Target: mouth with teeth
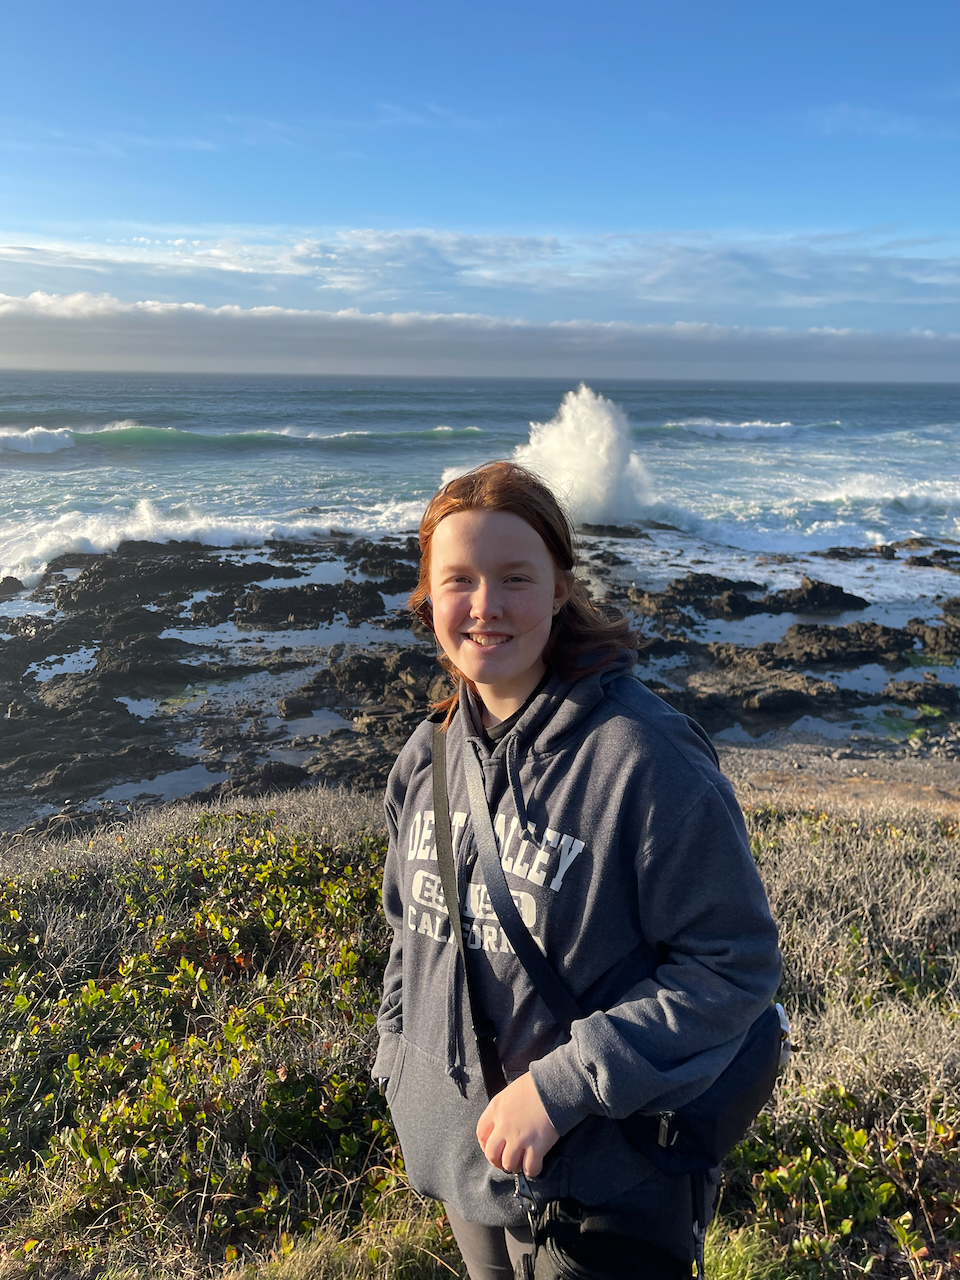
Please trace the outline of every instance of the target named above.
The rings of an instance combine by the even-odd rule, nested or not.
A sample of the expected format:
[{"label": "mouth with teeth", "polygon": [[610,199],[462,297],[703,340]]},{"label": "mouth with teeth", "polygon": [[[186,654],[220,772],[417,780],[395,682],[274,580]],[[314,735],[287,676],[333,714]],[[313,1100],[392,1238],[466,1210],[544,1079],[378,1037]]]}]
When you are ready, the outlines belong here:
[{"label": "mouth with teeth", "polygon": [[512,637],[502,634],[486,634],[464,633],[466,638],[471,642],[482,648],[491,648],[508,642]]}]

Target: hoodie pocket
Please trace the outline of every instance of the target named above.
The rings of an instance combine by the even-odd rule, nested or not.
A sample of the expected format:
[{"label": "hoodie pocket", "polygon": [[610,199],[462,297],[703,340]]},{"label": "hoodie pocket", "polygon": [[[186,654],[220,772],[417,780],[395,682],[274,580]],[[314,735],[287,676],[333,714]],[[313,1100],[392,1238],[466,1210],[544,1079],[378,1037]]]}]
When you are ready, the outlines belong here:
[{"label": "hoodie pocket", "polygon": [[387,1084],[384,1097],[388,1107],[391,1107],[398,1091],[404,1062],[406,1041],[401,1034],[398,1038],[398,1045],[392,1069]]},{"label": "hoodie pocket", "polygon": [[449,1201],[469,1221],[484,1221],[483,1213],[489,1214],[491,1183],[501,1182],[512,1197],[513,1180],[489,1166],[476,1140],[475,1127],[487,1103],[481,1079],[468,1079],[465,1098],[443,1062],[402,1036],[396,1070],[392,1073],[386,1096],[411,1185],[422,1194]]}]

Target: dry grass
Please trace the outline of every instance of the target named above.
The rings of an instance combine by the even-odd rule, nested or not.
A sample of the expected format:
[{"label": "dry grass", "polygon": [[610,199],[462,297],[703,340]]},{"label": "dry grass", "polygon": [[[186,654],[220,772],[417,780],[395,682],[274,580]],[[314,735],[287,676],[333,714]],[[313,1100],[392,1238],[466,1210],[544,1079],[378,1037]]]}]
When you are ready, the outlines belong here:
[{"label": "dry grass", "polygon": [[[214,811],[229,813],[233,810],[215,805],[177,803],[143,810],[126,820],[107,823],[92,830],[66,839],[53,833],[34,834],[27,832],[10,836],[0,846],[0,876],[34,876],[48,868],[82,863],[106,868],[146,853],[154,847],[176,841],[194,830],[199,818]],[[332,842],[353,837],[358,830],[380,832],[385,825],[380,797],[345,789],[310,788],[245,799],[237,803],[236,812],[276,812],[278,821],[293,830],[313,834]]]},{"label": "dry grass", "polygon": [[[724,1208],[735,1215],[716,1224],[710,1236],[711,1274],[718,1280],[779,1280],[786,1275],[855,1277],[871,1264],[873,1276],[941,1279],[960,1275],[960,1260],[942,1234],[952,1204],[960,1215],[960,1166],[933,1129],[944,1118],[960,1132],[960,842],[956,820],[893,805],[831,802],[830,814],[796,809],[796,800],[786,797],[747,813],[759,863],[782,934],[785,968],[781,997],[790,1013],[799,1050],[767,1111],[764,1164],[735,1164]],[[81,1270],[30,1270],[29,1260],[0,1259],[0,1280],[46,1275],[56,1280],[345,1280],[436,1280],[459,1273],[452,1245],[434,1206],[401,1189],[382,1216],[351,1229],[335,1218],[306,1241],[284,1241],[273,1255],[224,1262],[199,1253],[193,1240],[172,1243],[168,1222],[152,1244],[148,1231],[111,1242]],[[753,1216],[752,1201],[764,1168],[800,1162],[805,1145],[843,1167],[837,1126],[865,1132],[871,1169],[887,1170],[889,1142],[910,1148],[897,1193],[912,1206],[912,1245],[905,1245],[882,1215],[854,1230],[856,1246],[838,1230],[829,1202],[809,1221],[784,1207]],[[148,849],[190,833],[203,810],[193,805],[147,812],[131,822],[67,842],[43,836],[22,837],[2,851],[6,874],[34,875],[50,867],[70,865],[89,868],[88,887]],[[89,958],[126,943],[108,900],[89,893],[83,903],[51,899],[46,925],[48,954],[66,972],[78,972]],[[288,828],[335,840],[382,829],[380,806],[371,796],[331,791],[307,791],[263,800]],[[15,1234],[22,1241],[25,1227],[50,1239],[60,1231],[67,1188],[24,1188],[24,1212]]]},{"label": "dry grass", "polygon": [[[784,961],[783,1001],[792,1013],[799,1052],[795,1075],[809,1089],[833,1080],[853,1091],[888,1095],[884,1110],[900,1104],[915,1107],[934,1094],[960,1110],[960,889],[960,827],[925,812],[904,813],[886,804],[850,807],[845,814],[788,814],[766,827],[762,809],[747,816],[760,841],[760,867],[781,932]],[[780,1091],[781,1105],[789,1105],[790,1088]]]}]

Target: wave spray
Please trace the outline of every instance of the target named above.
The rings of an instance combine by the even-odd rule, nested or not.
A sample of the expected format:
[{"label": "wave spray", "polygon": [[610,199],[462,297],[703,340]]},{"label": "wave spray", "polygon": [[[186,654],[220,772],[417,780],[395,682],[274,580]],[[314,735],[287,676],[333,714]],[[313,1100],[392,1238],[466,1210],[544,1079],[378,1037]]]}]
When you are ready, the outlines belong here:
[{"label": "wave spray", "polygon": [[650,480],[638,454],[630,451],[630,430],[628,418],[620,407],[582,383],[577,390],[566,393],[555,417],[546,423],[531,422],[529,441],[513,450],[515,460],[541,476],[565,502],[575,522],[601,522],[637,516],[650,500]]}]

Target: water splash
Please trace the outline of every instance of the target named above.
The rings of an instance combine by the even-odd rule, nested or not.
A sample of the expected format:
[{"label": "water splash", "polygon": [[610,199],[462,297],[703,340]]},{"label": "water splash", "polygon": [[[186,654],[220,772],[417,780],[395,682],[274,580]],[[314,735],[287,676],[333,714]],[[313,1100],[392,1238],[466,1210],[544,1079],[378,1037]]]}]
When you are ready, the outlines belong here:
[{"label": "water splash", "polygon": [[531,423],[530,440],[513,451],[515,459],[544,478],[566,504],[575,521],[601,522],[638,516],[650,502],[651,483],[639,455],[630,449],[630,426],[626,413],[618,406],[582,383],[577,390],[566,393],[555,417],[546,423]]}]

